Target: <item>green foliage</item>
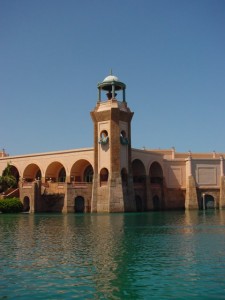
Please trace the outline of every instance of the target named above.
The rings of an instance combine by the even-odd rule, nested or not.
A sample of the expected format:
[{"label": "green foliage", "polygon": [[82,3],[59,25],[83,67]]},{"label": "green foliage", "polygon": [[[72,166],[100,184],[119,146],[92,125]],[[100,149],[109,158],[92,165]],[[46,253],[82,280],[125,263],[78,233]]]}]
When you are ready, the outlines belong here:
[{"label": "green foliage", "polygon": [[7,167],[3,170],[2,175],[3,176],[10,176],[11,174],[11,167],[9,163],[7,163]]},{"label": "green foliage", "polygon": [[17,181],[15,177],[11,173],[11,167],[9,163],[8,163],[6,168],[3,171],[2,176],[0,176],[0,192],[4,192],[8,190],[10,188],[16,188],[17,186]]},{"label": "green foliage", "polygon": [[0,200],[0,211],[3,213],[15,213],[22,212],[23,210],[23,205],[20,200],[19,198],[8,198],[10,199],[6,199]]}]

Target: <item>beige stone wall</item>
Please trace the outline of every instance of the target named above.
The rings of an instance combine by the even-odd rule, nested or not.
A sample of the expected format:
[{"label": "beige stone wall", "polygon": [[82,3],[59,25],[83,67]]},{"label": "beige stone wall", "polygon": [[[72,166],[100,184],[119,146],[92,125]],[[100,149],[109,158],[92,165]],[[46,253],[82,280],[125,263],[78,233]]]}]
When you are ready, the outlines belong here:
[{"label": "beige stone wall", "polygon": [[73,166],[77,161],[83,159],[88,161],[93,167],[94,161],[94,153],[93,148],[86,148],[82,149],[78,149],[66,151],[61,151],[45,153],[33,154],[28,155],[12,156],[5,157],[0,159],[0,175],[7,165],[9,163],[17,168],[19,172],[21,179],[24,175],[24,172],[27,167],[32,164],[37,165],[40,169],[43,177],[45,177],[46,170],[51,163],[58,162],[65,168],[67,175],[68,179],[70,177],[70,173]]},{"label": "beige stone wall", "polygon": [[91,210],[91,206],[92,188],[92,184],[88,184],[83,187],[77,188],[72,184],[68,184],[67,197],[67,212],[72,213],[74,213],[75,199],[76,197],[80,196],[84,198],[85,204],[85,212],[90,212]]},{"label": "beige stone wall", "polygon": [[[67,212],[74,212],[74,200],[76,196],[82,196],[85,200],[85,211],[99,211],[110,212],[135,210],[135,205],[134,200],[135,194],[140,196],[145,201],[146,209],[150,211],[153,207],[152,199],[154,195],[158,195],[162,202],[165,209],[176,209],[184,207],[187,209],[198,209],[202,193],[206,193],[212,195],[216,202],[217,207],[225,208],[225,188],[223,155],[201,154],[177,153],[173,150],[152,150],[131,149],[131,145],[120,145],[120,134],[122,129],[127,132],[129,140],[131,141],[130,124],[133,114],[126,108],[125,112],[117,109],[115,102],[111,102],[112,108],[109,104],[101,106],[94,112],[92,112],[92,117],[94,121],[94,148],[75,149],[73,150],[15,156],[6,156],[0,157],[0,175],[9,163],[17,168],[21,178],[25,175],[32,179],[34,175],[26,171],[28,166],[35,164],[40,168],[43,177],[45,177],[48,166],[56,162],[60,164],[65,168],[67,181],[70,182],[71,171],[74,165],[80,160],[84,160],[90,163],[93,167],[95,173],[93,185],[89,185],[87,189],[77,188],[65,184],[53,183],[48,186],[48,194],[64,195],[64,199],[62,211]],[[131,167],[131,160],[140,159],[144,164],[146,176],[146,188],[133,187]],[[163,188],[155,188],[151,186],[149,175],[150,166],[155,162],[159,163],[163,170],[164,184]],[[37,201],[31,200],[32,210],[43,210],[45,206],[38,196],[38,189],[31,186],[21,187],[21,200],[26,196],[30,199],[38,199]],[[107,186],[100,186],[99,177],[99,170],[104,167],[108,168],[110,174]],[[102,129],[107,130],[110,138],[109,145],[105,148],[98,143],[99,135]],[[120,174],[122,168],[126,168],[128,172],[129,184],[123,185]],[[77,174],[74,170],[72,176]],[[106,106],[109,110],[105,111]]]},{"label": "beige stone wall", "polygon": [[174,188],[174,189],[169,188],[167,189],[166,202],[166,209],[184,209],[185,207],[185,190],[179,189]]},{"label": "beige stone wall", "polygon": [[221,168],[219,159],[213,159],[209,160],[193,160],[192,163],[192,173],[195,179],[197,186],[200,187],[205,186],[218,187],[220,186]]},{"label": "beige stone wall", "polygon": [[164,167],[165,173],[164,175],[167,185],[168,188],[177,189],[181,188],[185,188],[186,184],[186,163],[183,161],[170,161],[168,162],[164,162]]}]

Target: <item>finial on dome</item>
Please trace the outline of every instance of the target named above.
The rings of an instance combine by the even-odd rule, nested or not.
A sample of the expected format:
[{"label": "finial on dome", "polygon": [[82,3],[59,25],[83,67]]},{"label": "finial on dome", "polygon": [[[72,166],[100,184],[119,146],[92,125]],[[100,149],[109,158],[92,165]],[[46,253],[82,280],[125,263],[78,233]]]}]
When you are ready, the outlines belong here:
[{"label": "finial on dome", "polygon": [[112,67],[110,70],[110,75],[112,75]]}]

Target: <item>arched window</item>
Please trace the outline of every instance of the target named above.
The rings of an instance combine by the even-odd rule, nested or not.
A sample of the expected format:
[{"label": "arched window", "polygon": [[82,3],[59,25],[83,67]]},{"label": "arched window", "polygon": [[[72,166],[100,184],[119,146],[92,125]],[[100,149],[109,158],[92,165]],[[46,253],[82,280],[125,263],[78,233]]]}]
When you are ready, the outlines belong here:
[{"label": "arched window", "polygon": [[58,182],[65,182],[66,180],[66,172],[64,167],[62,167],[59,172],[58,178]]},{"label": "arched window", "polygon": [[99,144],[104,145],[106,145],[107,144],[109,140],[108,133],[106,130],[102,130],[104,131],[101,131],[99,140]]},{"label": "arched window", "polygon": [[30,210],[30,201],[29,197],[25,196],[23,200],[23,211],[25,212],[29,212]]},{"label": "arched window", "polygon": [[109,173],[107,169],[106,168],[102,168],[104,169],[101,169],[100,174],[100,184],[102,185],[106,185],[108,180],[108,175]]},{"label": "arched window", "polygon": [[56,161],[53,161],[47,168],[45,174],[46,181],[57,182],[57,181],[61,182],[64,182],[66,178],[66,172],[64,167],[60,162]]},{"label": "arched window", "polygon": [[128,145],[129,143],[126,133],[123,129],[120,134],[120,141],[122,145]]},{"label": "arched window", "polygon": [[161,208],[161,203],[159,198],[156,194],[153,198],[153,209],[156,210],[160,210]]},{"label": "arched window", "polygon": [[90,165],[88,166],[87,166],[84,172],[84,182],[89,182],[91,183],[93,179],[93,169],[91,165]]},{"label": "arched window", "polygon": [[137,159],[135,159],[132,163],[133,178],[133,182],[136,183],[141,184],[145,184],[146,174],[144,165],[141,160]]},{"label": "arched window", "polygon": [[126,138],[126,132],[123,130],[122,129],[120,136],[124,138]]},{"label": "arched window", "polygon": [[150,168],[150,175],[151,183],[154,184],[162,184],[163,182],[163,173],[162,168],[158,162],[153,162]]}]

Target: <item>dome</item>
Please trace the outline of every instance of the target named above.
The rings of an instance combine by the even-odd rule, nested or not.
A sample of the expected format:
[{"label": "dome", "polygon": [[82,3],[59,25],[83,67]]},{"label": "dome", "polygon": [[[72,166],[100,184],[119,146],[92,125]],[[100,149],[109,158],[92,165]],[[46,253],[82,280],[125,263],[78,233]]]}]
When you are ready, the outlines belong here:
[{"label": "dome", "polygon": [[107,91],[107,95],[109,101],[111,99],[115,99],[116,95],[115,91],[122,91],[122,93],[123,101],[126,102],[125,97],[125,93],[126,85],[122,82],[120,82],[118,77],[114,75],[113,76],[111,71],[111,74],[104,78],[103,82],[99,83],[98,84],[97,86],[99,90],[99,101],[101,101],[101,92],[103,91]]},{"label": "dome", "polygon": [[115,81],[119,81],[118,77],[117,77],[113,75],[110,75],[106,77],[103,81],[104,82],[110,82]]}]

